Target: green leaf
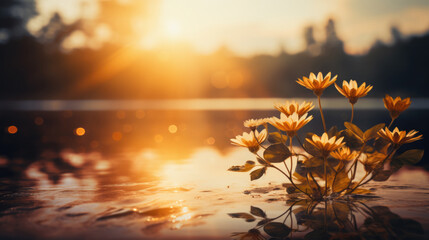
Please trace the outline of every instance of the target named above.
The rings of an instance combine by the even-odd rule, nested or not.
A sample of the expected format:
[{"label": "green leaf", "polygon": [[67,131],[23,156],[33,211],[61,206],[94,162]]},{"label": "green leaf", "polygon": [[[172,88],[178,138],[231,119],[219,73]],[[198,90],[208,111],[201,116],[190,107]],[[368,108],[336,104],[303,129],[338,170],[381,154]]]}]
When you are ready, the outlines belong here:
[{"label": "green leaf", "polygon": [[406,151],[405,152],[398,156],[397,156],[393,158],[399,160],[405,164],[415,164],[419,162],[423,157],[424,153],[424,150],[420,149],[414,149]]},{"label": "green leaf", "polygon": [[360,138],[354,134],[351,130],[347,129],[341,133],[341,136],[344,137],[343,143],[344,142],[346,142],[347,147],[348,147],[352,150],[356,150],[360,149],[363,144],[363,139]]},{"label": "green leaf", "polygon": [[390,142],[382,138],[377,138],[374,142],[373,147],[374,145],[374,150],[375,150],[382,153],[387,154],[389,146],[390,146]]},{"label": "green leaf", "polygon": [[274,163],[278,163],[282,162],[292,155],[287,147],[283,144],[276,144],[269,146],[264,152],[264,158],[269,162]]},{"label": "green leaf", "polygon": [[323,165],[323,158],[319,157],[314,157],[310,158],[304,161],[304,166],[308,168],[311,167],[317,167]]},{"label": "green leaf", "polygon": [[256,162],[248,160],[250,161],[246,161],[245,165],[239,166],[233,166],[228,169],[228,171],[241,172],[245,172],[250,171],[255,165],[255,163]]},{"label": "green leaf", "polygon": [[251,181],[256,180],[263,176],[263,175],[266,171],[266,167],[264,167],[253,171],[250,173],[251,179]]},{"label": "green leaf", "polygon": [[[306,140],[303,144],[304,148],[306,151],[308,153],[313,156],[319,156],[321,154],[320,150],[319,150],[310,143],[307,141]],[[310,137],[309,139],[311,139]]]},{"label": "green leaf", "polygon": [[272,222],[267,224],[264,226],[264,231],[269,235],[272,237],[284,237],[288,236],[291,231],[291,230],[289,227],[282,223],[276,222]]},{"label": "green leaf", "polygon": [[273,144],[282,143],[286,142],[287,138],[287,135],[280,134],[279,132],[271,132],[273,133],[269,133],[268,137],[268,141]]},{"label": "green leaf", "polygon": [[245,219],[246,222],[251,222],[255,221],[256,218],[251,215],[252,214],[244,213],[228,213],[229,216],[233,218],[240,218]]},{"label": "green leaf", "polygon": [[260,208],[251,206],[251,212],[250,210],[251,214],[253,214],[254,216],[263,217],[261,218],[266,218],[266,216],[265,212],[261,209]]},{"label": "green leaf", "polygon": [[363,139],[363,136],[364,134],[362,130],[354,124],[349,122],[345,122],[344,125],[344,126],[354,134],[361,139]]},{"label": "green leaf", "polygon": [[363,134],[363,138],[366,142],[367,141],[378,136],[377,133],[380,129],[381,129],[386,125],[383,123],[379,124],[378,124],[365,131],[365,133]]}]

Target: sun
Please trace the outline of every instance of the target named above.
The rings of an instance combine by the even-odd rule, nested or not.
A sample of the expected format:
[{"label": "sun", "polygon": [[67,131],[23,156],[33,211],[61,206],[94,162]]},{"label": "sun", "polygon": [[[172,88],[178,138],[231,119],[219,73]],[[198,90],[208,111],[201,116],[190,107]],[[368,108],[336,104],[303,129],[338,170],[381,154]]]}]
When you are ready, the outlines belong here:
[{"label": "sun", "polygon": [[163,30],[166,37],[171,38],[178,38],[180,35],[182,31],[181,26],[179,22],[175,20],[167,20],[163,25]]}]

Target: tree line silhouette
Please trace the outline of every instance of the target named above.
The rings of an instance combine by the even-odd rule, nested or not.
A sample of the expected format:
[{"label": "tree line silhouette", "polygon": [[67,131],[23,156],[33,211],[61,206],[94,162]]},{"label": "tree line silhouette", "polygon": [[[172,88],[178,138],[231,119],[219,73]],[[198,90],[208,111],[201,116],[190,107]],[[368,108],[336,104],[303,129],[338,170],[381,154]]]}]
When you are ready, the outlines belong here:
[{"label": "tree line silhouette", "polygon": [[[315,41],[313,26],[306,27],[302,34],[307,47],[299,53],[291,54],[283,50],[277,55],[262,54],[251,57],[238,57],[226,47],[222,47],[217,51],[208,55],[198,54],[186,43],[174,43],[161,45],[153,50],[143,50],[130,44],[123,44],[136,37],[126,23],[139,13],[130,11],[136,6],[126,6],[113,1],[105,1],[101,7],[100,16],[97,21],[109,26],[112,33],[110,40],[96,47],[82,47],[71,50],[64,49],[64,42],[74,33],[79,32],[91,36],[95,30],[82,19],[67,24],[59,13],[53,15],[48,23],[35,34],[29,34],[26,27],[28,20],[37,15],[34,0],[28,1],[0,1],[0,85],[1,99],[104,99],[169,98],[232,97],[297,97],[308,96],[308,92],[300,88],[295,82],[298,78],[313,72],[331,72],[339,75],[339,80],[348,80],[352,78],[360,82],[365,81],[375,86],[370,96],[379,97],[386,92],[393,95],[417,97],[425,97],[429,79],[426,73],[429,50],[429,34],[408,37],[404,37],[398,28],[391,27],[393,43],[389,44],[377,41],[365,55],[349,55],[344,50],[344,43],[336,33],[334,20],[329,19],[325,28],[325,40],[321,42]],[[326,91],[326,96],[338,96],[334,88]],[[141,7],[148,7],[141,1],[134,1],[134,5],[140,3]]]}]

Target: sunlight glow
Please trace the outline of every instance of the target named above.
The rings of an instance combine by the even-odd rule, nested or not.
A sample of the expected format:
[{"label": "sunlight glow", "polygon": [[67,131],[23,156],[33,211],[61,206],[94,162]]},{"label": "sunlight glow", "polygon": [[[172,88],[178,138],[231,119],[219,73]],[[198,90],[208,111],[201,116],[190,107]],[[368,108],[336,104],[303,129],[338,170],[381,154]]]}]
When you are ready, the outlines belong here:
[{"label": "sunlight glow", "polygon": [[169,20],[165,22],[163,28],[164,26],[164,34],[168,37],[173,39],[178,37],[181,33],[181,26],[177,21],[173,20]]}]

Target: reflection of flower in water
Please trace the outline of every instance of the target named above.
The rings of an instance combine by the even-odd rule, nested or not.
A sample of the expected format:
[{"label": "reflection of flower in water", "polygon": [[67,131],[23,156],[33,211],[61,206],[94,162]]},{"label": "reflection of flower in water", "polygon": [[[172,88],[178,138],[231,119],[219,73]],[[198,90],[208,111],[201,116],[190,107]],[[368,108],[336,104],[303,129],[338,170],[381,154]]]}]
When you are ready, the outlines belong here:
[{"label": "reflection of flower in water", "polygon": [[389,207],[381,206],[368,207],[363,201],[329,201],[319,202],[300,200],[299,201],[291,202],[289,208],[277,217],[268,217],[266,213],[261,209],[252,206],[250,213],[230,213],[229,215],[234,218],[242,218],[247,221],[250,216],[257,221],[256,226],[252,228],[247,232],[238,232],[230,234],[232,238],[242,240],[247,239],[268,239],[269,237],[281,239],[291,239],[295,237],[307,239],[423,239],[424,235],[424,231],[422,225],[418,222],[412,219],[403,218],[396,214],[390,211]]}]

